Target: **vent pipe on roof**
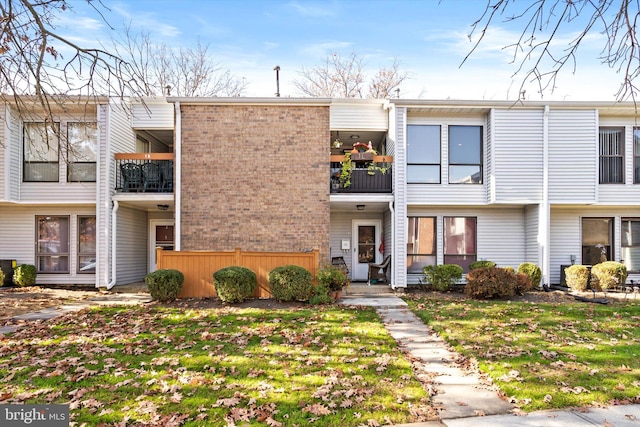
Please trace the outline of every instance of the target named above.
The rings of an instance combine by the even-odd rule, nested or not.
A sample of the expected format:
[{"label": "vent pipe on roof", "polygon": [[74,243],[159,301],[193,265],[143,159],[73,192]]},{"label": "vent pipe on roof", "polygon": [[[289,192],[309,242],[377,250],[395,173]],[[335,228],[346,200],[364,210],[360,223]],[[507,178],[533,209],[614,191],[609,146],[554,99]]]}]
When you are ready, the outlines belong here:
[{"label": "vent pipe on roof", "polygon": [[281,66],[277,65],[273,68],[276,72],[276,83],[277,89],[275,95],[276,97],[280,97],[279,82],[279,75],[280,67]]}]

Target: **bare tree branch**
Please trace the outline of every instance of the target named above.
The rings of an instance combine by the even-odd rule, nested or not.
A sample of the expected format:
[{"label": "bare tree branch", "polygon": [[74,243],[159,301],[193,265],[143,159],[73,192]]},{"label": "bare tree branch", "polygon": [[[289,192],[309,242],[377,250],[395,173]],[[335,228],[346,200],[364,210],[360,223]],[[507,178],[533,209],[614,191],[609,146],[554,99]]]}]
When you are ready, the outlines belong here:
[{"label": "bare tree branch", "polygon": [[[536,0],[532,2],[526,2],[523,11],[517,11],[520,4],[513,0],[488,0],[482,16],[473,23],[469,38],[477,37],[470,51],[462,61],[461,66],[466,62],[482,43],[491,27],[497,26],[499,17],[503,17],[505,22],[510,23],[522,21],[524,25],[519,38],[513,44],[508,44],[504,48],[513,52],[513,63],[520,61],[514,75],[523,75],[520,92],[529,81],[536,81],[541,95],[548,90],[553,94],[560,71],[570,63],[574,73],[577,66],[577,54],[582,43],[588,35],[598,32],[606,34],[606,41],[600,58],[603,63],[623,74],[622,82],[616,96],[618,100],[631,99],[635,100],[638,94],[638,88],[635,82],[640,72],[640,55],[638,50],[637,25],[640,14],[640,0]],[[579,33],[563,47],[555,45],[560,33],[575,23],[582,19]],[[617,6],[619,8],[613,16],[609,12]]]}]

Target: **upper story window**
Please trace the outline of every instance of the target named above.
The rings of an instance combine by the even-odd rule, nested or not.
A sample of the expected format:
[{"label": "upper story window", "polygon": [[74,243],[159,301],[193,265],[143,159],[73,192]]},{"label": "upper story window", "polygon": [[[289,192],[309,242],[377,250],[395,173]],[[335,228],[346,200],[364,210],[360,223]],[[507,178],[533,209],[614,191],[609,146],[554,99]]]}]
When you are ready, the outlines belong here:
[{"label": "upper story window", "polygon": [[634,161],[634,184],[640,184],[640,128],[636,127],[633,130],[633,139]]},{"label": "upper story window", "polygon": [[26,182],[59,182],[59,123],[41,123],[24,123],[24,149],[23,180]]},{"label": "upper story window", "polygon": [[599,128],[599,184],[620,183],[624,183],[624,128],[604,127]]},{"label": "upper story window", "polygon": [[407,183],[432,183],[439,184],[441,173],[441,128],[437,125],[407,125]]},{"label": "upper story window", "polygon": [[67,182],[96,182],[97,144],[97,123],[77,123],[67,122],[68,155],[69,165],[68,163],[67,178]]},{"label": "upper story window", "polygon": [[448,182],[458,184],[482,184],[482,139],[483,137],[482,126],[474,126],[452,125],[449,128],[449,177]]}]

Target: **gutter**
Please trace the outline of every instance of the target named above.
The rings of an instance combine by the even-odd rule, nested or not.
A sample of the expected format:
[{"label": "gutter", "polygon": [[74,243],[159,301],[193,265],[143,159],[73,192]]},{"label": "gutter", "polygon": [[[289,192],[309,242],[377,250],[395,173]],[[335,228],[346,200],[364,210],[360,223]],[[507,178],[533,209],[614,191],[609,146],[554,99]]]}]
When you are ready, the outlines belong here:
[{"label": "gutter", "polygon": [[116,272],[116,246],[117,238],[116,240],[117,218],[117,213],[119,206],[119,202],[116,200],[113,201],[112,216],[111,244],[111,269],[112,277],[106,288],[108,290],[112,289],[116,282],[117,275]]}]

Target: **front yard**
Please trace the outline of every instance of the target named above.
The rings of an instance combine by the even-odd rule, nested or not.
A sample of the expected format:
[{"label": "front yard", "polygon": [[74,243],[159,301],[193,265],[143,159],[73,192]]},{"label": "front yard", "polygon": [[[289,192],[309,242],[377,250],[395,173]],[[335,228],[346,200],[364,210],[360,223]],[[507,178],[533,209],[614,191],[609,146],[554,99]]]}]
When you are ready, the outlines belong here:
[{"label": "front yard", "polygon": [[607,305],[579,302],[552,303],[519,301],[475,301],[460,297],[448,297],[444,294],[430,294],[422,296],[409,295],[406,299],[413,311],[451,344],[460,353],[465,356],[470,365],[476,365],[500,387],[504,395],[526,411],[545,409],[625,403],[640,403],[640,300],[613,300]]},{"label": "front yard", "polygon": [[221,308],[197,308],[203,304],[179,301],[169,306],[99,308],[66,315],[43,323],[31,324],[10,336],[0,337],[0,403],[69,403],[74,426],[150,425],[157,426],[284,425],[353,426],[411,422],[437,418],[424,387],[413,377],[411,367],[387,333],[373,310],[336,307],[292,307],[285,309]]}]

